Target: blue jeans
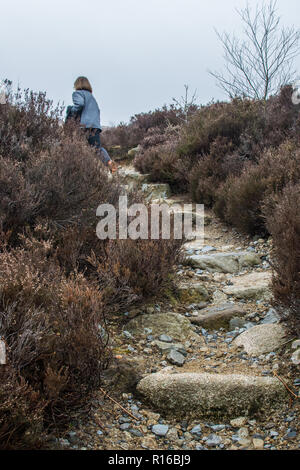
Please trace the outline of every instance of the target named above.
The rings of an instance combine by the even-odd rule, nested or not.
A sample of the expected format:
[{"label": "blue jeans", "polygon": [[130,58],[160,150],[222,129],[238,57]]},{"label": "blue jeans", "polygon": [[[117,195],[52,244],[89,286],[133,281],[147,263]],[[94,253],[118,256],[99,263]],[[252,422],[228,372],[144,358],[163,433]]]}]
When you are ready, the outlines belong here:
[{"label": "blue jeans", "polygon": [[88,142],[91,146],[95,147],[100,158],[103,163],[107,164],[111,159],[107,151],[101,146],[100,133],[100,129],[85,129],[88,133]]}]

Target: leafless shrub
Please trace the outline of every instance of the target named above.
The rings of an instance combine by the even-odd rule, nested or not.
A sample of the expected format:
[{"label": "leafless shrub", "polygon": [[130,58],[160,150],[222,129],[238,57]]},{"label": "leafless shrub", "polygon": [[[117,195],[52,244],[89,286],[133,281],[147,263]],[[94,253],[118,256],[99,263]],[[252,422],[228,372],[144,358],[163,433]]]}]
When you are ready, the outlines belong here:
[{"label": "leafless shrub", "polygon": [[282,86],[292,82],[295,76],[293,61],[299,52],[300,31],[292,27],[287,28],[281,27],[280,18],[277,13],[277,2],[272,0],[266,4],[257,5],[254,13],[248,3],[246,8],[237,11],[241,19],[244,30],[245,39],[242,40],[225,32],[221,34],[217,33],[224,50],[225,68],[225,73],[215,72],[210,72],[217,80],[218,85],[232,98],[238,96],[266,100],[271,94],[278,93]]}]

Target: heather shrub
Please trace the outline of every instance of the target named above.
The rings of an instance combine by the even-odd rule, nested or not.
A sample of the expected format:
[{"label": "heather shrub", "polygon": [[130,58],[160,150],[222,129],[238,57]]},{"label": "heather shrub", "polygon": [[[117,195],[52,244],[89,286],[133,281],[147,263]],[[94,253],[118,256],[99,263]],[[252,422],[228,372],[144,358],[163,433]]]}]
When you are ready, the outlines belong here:
[{"label": "heather shrub", "polygon": [[33,390],[13,366],[9,365],[0,366],[0,449],[4,450],[17,449],[36,449],[41,447],[44,435],[43,420],[43,413],[46,403],[42,398],[40,394]]},{"label": "heather shrub", "polygon": [[14,240],[17,233],[23,230],[26,226],[32,228],[38,221],[45,220],[51,221],[53,227],[61,227],[79,222],[86,223],[95,217],[95,212],[98,205],[103,202],[115,203],[120,193],[120,189],[117,183],[109,181],[107,171],[94,153],[93,149],[89,148],[81,136],[77,134],[72,136],[67,135],[52,148],[37,155],[30,155],[27,160],[26,165],[3,157],[0,160],[0,226],[3,231],[11,230]]},{"label": "heather shrub", "polygon": [[227,222],[235,226],[241,231],[251,234],[260,233],[266,233],[265,222],[262,212],[262,207],[264,199],[274,193],[280,193],[287,184],[299,182],[300,174],[300,149],[295,141],[286,140],[279,148],[275,149],[270,148],[265,151],[258,163],[249,163],[245,166],[241,175],[236,177],[230,176],[220,188],[217,193],[217,198],[215,206],[216,213]]},{"label": "heather shrub", "polygon": [[[51,244],[27,238],[24,241],[25,247],[7,251],[4,247],[0,255],[0,336],[5,340],[8,350],[8,366],[13,372],[15,378],[19,377],[28,393],[28,409],[35,404],[31,397],[39,396],[43,407],[40,426],[46,426],[53,422],[62,423],[68,420],[73,413],[87,406],[89,394],[100,384],[100,374],[107,361],[108,357],[100,328],[104,323],[101,292],[95,282],[87,281],[82,274],[74,272],[67,278],[53,259],[48,256],[51,251]],[[14,408],[5,410],[10,415],[5,420],[14,422]],[[36,411],[41,412],[38,405]],[[9,388],[9,376],[7,385]]]},{"label": "heather shrub", "polygon": [[211,144],[211,154],[200,157],[190,173],[189,183],[190,185],[190,192],[194,201],[205,204],[208,207],[212,207],[216,199],[216,195],[219,185],[230,175],[239,175],[244,165],[244,161],[237,153],[233,153],[233,146],[231,141],[226,138],[219,137]]},{"label": "heather shrub", "polygon": [[[286,85],[277,96],[273,96],[267,101],[254,101],[246,99],[234,99],[230,102],[218,102],[200,108],[192,117],[187,125],[183,127],[178,149],[180,154],[189,154],[201,156],[209,154],[214,150],[215,155],[217,150],[213,148],[215,139],[224,138],[231,143],[230,153],[235,150],[244,158],[253,161],[258,161],[263,150],[268,147],[276,147],[288,138],[293,138],[297,136],[300,129],[299,112],[300,105],[295,106],[292,101],[292,87]],[[220,151],[221,157],[224,149],[222,145]]]},{"label": "heather shrub", "polygon": [[[22,433],[29,430],[33,441],[46,427],[60,426],[68,422],[73,415],[87,410],[92,392],[99,386],[101,369],[107,365],[110,353],[103,338],[103,329],[106,329],[105,316],[125,310],[131,305],[161,292],[170,285],[172,272],[180,254],[181,240],[112,240],[104,241],[97,239],[94,228],[72,225],[54,234],[49,225],[36,225],[34,234],[27,233],[22,237],[22,246],[9,251],[3,246],[0,255],[0,336],[7,342],[9,353],[8,365],[25,386],[19,410],[31,409],[36,419],[32,421],[23,417],[24,424],[11,438],[11,446],[30,445]],[[14,409],[5,404],[5,409],[0,407],[0,425],[3,419],[12,430],[15,425]],[[4,395],[9,388],[9,377],[5,377],[7,381],[0,390]],[[2,447],[8,445],[3,435]],[[38,397],[38,402],[31,400],[31,396]]]},{"label": "heather shrub", "polygon": [[[261,229],[263,224],[258,206],[264,194],[264,182],[246,182],[247,177],[243,174],[242,180],[238,180],[245,165],[245,173],[251,173],[250,179],[256,179],[255,171],[260,179],[260,172],[265,173],[265,166],[270,162],[260,161],[267,150],[278,147],[287,140],[296,139],[299,132],[299,106],[295,106],[292,101],[292,87],[287,86],[276,96],[270,98],[267,102],[244,99],[235,99],[230,102],[214,103],[196,110],[188,122],[177,129],[175,134],[163,143],[163,136],[157,132],[152,140],[150,135],[143,140],[143,148],[135,160],[135,167],[144,173],[148,173],[153,181],[165,181],[173,185],[175,190],[190,191],[193,200],[211,207],[216,203],[216,209],[227,221],[238,220],[237,214],[244,206],[246,217],[251,213],[251,220],[240,222],[246,231],[254,232]],[[233,185],[237,186],[237,194],[245,183],[244,196],[234,198],[233,188],[230,193],[234,200],[225,218],[224,211],[227,205],[223,199]],[[277,185],[278,173],[274,178]],[[256,171],[255,165],[260,165]],[[223,185],[229,177],[228,183]],[[257,223],[254,221],[258,215]]]},{"label": "heather shrub", "polygon": [[26,161],[29,155],[35,154],[49,149],[59,136],[61,132],[60,122],[62,118],[63,108],[59,106],[54,107],[52,101],[47,99],[44,92],[35,93],[27,89],[23,93],[19,88],[16,93],[9,92],[7,98],[7,103],[0,106],[0,156],[18,161]]},{"label": "heather shrub", "polygon": [[278,95],[272,96],[269,98],[265,105],[263,116],[264,120],[263,147],[278,147],[285,139],[294,139],[299,136],[300,126],[299,114],[300,104],[296,105],[293,103],[292,96],[293,90],[292,86],[288,85],[283,87]]},{"label": "heather shrub", "polygon": [[201,107],[192,117],[187,125],[183,127],[181,136],[178,147],[178,151],[180,155],[196,155],[201,156],[210,154],[212,145],[216,139],[222,137],[231,142],[232,150],[237,149],[241,143],[241,136],[249,128],[254,125],[254,122],[259,119],[260,103],[247,100],[236,99],[229,103],[221,102],[214,103],[210,105]]},{"label": "heather shrub", "polygon": [[129,240],[110,240],[106,247],[106,256],[103,260],[94,264],[97,271],[97,277],[99,284],[107,287],[105,301],[110,306],[114,303],[125,308],[131,303],[154,296],[158,296],[165,288],[169,287],[172,274],[176,263],[180,257],[181,240]]},{"label": "heather shrub", "polygon": [[[96,235],[96,209],[100,203],[110,203],[117,207],[119,195],[124,192],[116,176],[112,179],[92,148],[86,144],[86,138],[73,121],[61,128],[56,114],[42,95],[28,94],[24,104],[21,99],[0,107],[2,128],[9,124],[0,155],[0,336],[6,342],[8,355],[7,365],[1,371],[0,398],[0,448],[30,448],[41,445],[43,434],[50,428],[66,424],[74,415],[88,410],[92,393],[99,386],[101,370],[109,363],[110,352],[103,331],[107,329],[104,316],[127,309],[129,305],[158,293],[170,283],[174,265],[178,259],[181,241],[163,240],[99,240]],[[142,201],[140,193],[128,193],[128,204]],[[43,142],[41,131],[46,135]]]},{"label": "heather shrub", "polygon": [[281,315],[282,320],[286,323],[292,333],[299,337],[300,333],[300,216],[299,212],[300,202],[300,184],[294,185],[287,185],[284,189],[281,194],[271,195],[265,202],[263,209],[264,214],[266,218],[266,226],[272,237],[273,241],[273,247],[271,256],[274,272],[272,284],[276,309]]},{"label": "heather shrub", "polygon": [[179,157],[176,151],[176,142],[168,141],[167,143],[147,148],[143,150],[135,157],[134,164],[137,170],[144,174],[149,174],[149,179],[153,182],[161,182],[170,184],[173,190],[179,192],[184,192],[188,190],[189,178],[189,174],[192,164],[192,159],[189,157]]},{"label": "heather shrub", "polygon": [[[141,145],[146,148],[166,141],[165,132],[168,127],[175,127],[181,125],[184,119],[184,112],[178,107],[172,105],[170,106],[164,106],[160,109],[134,115],[128,124],[121,123],[117,126],[104,129],[101,135],[102,141],[113,155],[117,148],[118,155],[122,153],[126,155],[127,151],[132,148]],[[194,112],[194,107],[190,109],[190,113]]]},{"label": "heather shrub", "polygon": [[264,221],[261,212],[261,205],[267,190],[267,180],[261,175],[259,166],[247,165],[240,177],[236,177],[230,176],[226,181],[219,189],[216,196],[216,203],[214,208],[217,215],[228,223],[235,226],[239,231],[253,235],[257,233],[263,234],[264,230]]}]

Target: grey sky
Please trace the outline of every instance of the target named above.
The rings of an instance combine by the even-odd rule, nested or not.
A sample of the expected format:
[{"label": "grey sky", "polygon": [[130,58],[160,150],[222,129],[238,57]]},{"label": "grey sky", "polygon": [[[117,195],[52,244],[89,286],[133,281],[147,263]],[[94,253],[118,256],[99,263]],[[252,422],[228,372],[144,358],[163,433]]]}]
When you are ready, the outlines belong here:
[{"label": "grey sky", "polygon": [[[0,79],[8,78],[26,88],[47,91],[47,95],[56,102],[60,100],[70,105],[74,79],[79,75],[86,75],[90,80],[100,106],[104,125],[126,121],[135,113],[145,112],[170,103],[173,97],[180,97],[185,83],[189,84],[191,91],[197,88],[198,102],[204,104],[211,100],[225,98],[206,70],[222,68],[222,49],[216,37],[214,29],[240,32],[240,21],[234,9],[245,5],[245,0],[81,0],[0,0]],[[300,18],[300,4],[298,0],[278,0],[278,9],[284,24],[288,26],[294,24]],[[296,67],[300,70],[300,58],[296,59]]]}]

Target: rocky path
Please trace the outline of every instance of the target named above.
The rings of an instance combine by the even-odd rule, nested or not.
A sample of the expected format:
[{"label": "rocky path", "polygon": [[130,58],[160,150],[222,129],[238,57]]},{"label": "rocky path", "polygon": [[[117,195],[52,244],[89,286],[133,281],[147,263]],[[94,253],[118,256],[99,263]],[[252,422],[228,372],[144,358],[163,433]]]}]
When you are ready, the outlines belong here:
[{"label": "rocky path", "polygon": [[[76,424],[63,436],[54,441],[64,448],[79,449],[174,449],[193,450],[216,449],[300,449],[299,399],[291,400],[291,395],[276,374],[297,394],[300,384],[299,362],[300,346],[296,338],[290,341],[270,304],[271,296],[269,285],[271,274],[269,259],[271,240],[250,239],[221,224],[212,213],[206,213],[204,245],[198,241],[189,241],[184,246],[185,262],[177,267],[177,292],[167,294],[165,299],[125,312],[123,324],[112,321],[110,326],[114,331],[114,363],[104,376],[103,390],[96,394],[92,417],[85,421]],[[171,206],[175,203],[189,203],[187,196],[172,196],[169,186],[149,184],[146,177],[137,173],[130,167],[122,171],[127,185],[137,185],[145,191],[151,200],[163,200]]]}]

